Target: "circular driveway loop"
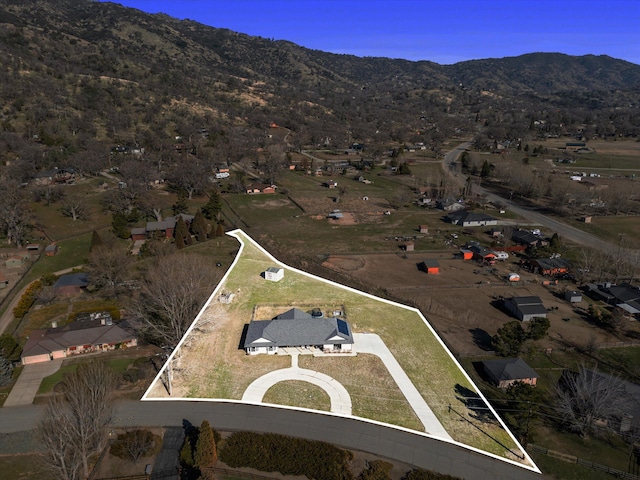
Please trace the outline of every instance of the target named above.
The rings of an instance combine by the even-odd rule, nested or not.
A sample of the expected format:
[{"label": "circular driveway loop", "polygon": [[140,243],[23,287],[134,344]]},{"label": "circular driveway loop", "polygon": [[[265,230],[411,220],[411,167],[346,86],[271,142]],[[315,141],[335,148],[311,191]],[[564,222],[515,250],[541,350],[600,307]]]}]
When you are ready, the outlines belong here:
[{"label": "circular driveway loop", "polygon": [[323,389],[329,395],[331,404],[330,411],[337,414],[348,415],[352,415],[352,405],[349,393],[342,385],[330,376],[311,370],[298,368],[297,355],[292,355],[292,367],[278,370],[266,374],[252,382],[243,394],[242,401],[248,402],[261,403],[264,396],[269,388],[282,381],[295,380],[311,383]]}]

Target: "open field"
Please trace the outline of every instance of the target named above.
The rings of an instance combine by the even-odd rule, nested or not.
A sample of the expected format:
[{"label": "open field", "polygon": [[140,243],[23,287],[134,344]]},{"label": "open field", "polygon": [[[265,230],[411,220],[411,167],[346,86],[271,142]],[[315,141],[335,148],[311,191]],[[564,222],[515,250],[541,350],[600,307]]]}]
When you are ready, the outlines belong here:
[{"label": "open field", "polygon": [[[467,397],[478,395],[477,391],[415,311],[390,304],[286,269],[284,279],[277,283],[265,281],[259,274],[273,264],[253,243],[245,240],[245,247],[220,292],[234,292],[236,296],[230,305],[218,304],[215,299],[207,306],[181,344],[172,361],[174,397],[240,399],[245,389],[251,382],[265,373],[290,366],[290,358],[283,356],[248,356],[239,348],[243,329],[252,317],[254,306],[271,304],[293,306],[315,304],[325,306],[329,298],[333,304],[344,305],[354,332],[372,332],[380,336],[451,436],[459,442],[502,456],[522,461],[508,451],[519,448],[497,420],[489,415],[481,417],[467,406]],[[300,359],[306,367],[325,370],[342,382],[352,396],[354,412],[374,416],[381,421],[415,429],[416,420],[407,402],[397,394],[397,389],[378,361],[364,356],[354,357]],[[167,397],[166,389],[157,381],[144,398]],[[320,401],[314,408],[322,408]]]},{"label": "open field", "polygon": [[[465,261],[453,257],[454,251],[444,252],[432,252],[428,255],[418,252],[405,255],[383,254],[337,256],[330,256],[324,265],[378,288],[386,290],[392,297],[419,307],[446,342],[456,353],[478,355],[491,349],[490,339],[504,323],[514,318],[500,307],[500,298],[534,295],[540,296],[547,308],[553,309],[549,314],[551,325],[547,339],[535,342],[539,348],[565,348],[568,342],[578,345],[584,345],[593,337],[600,343],[620,341],[620,337],[605,331],[588,321],[585,314],[588,304],[593,302],[586,298],[578,306],[572,306],[562,298],[564,288],[576,288],[568,283],[548,287],[541,285],[541,277],[521,270],[516,259],[499,262],[492,268],[483,267],[472,261]],[[437,259],[441,266],[439,275],[428,275],[418,268],[418,263],[426,258]],[[620,335],[635,335],[640,329],[636,322],[626,320]],[[517,272],[521,277],[520,285],[511,285],[504,280],[509,272]]]},{"label": "open field", "polygon": [[593,216],[591,223],[586,223],[575,218],[564,218],[563,221],[592,234],[615,245],[620,245],[621,248],[640,248],[640,217],[632,215],[632,216]]}]

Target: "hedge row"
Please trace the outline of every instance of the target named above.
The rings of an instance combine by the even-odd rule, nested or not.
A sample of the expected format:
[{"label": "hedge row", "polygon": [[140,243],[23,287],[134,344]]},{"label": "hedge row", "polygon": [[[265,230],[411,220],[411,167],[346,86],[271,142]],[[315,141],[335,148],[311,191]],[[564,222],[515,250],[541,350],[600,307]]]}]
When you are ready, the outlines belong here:
[{"label": "hedge row", "polygon": [[238,432],[229,437],[221,446],[219,452],[219,459],[232,468],[250,467],[265,472],[279,472],[285,475],[304,475],[313,480],[354,480],[348,464],[354,458],[352,453],[324,442],[313,441],[295,438],[274,434],[258,434],[250,432]]},{"label": "hedge row", "polygon": [[20,300],[16,306],[13,310],[13,314],[15,318],[20,318],[24,317],[31,307],[35,301],[37,296],[43,285],[41,280],[36,280],[29,285],[22,296]]}]

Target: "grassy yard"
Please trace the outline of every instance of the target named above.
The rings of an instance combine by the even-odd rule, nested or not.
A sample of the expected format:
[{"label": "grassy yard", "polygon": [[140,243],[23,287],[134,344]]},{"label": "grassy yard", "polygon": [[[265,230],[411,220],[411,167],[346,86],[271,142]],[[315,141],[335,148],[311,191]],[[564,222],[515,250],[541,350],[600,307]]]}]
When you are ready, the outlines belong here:
[{"label": "grassy yard", "polygon": [[[251,319],[254,305],[282,305],[284,309],[300,305],[326,305],[329,298],[332,304],[345,305],[348,319],[354,331],[376,333],[381,337],[449,433],[460,442],[503,456],[512,458],[506,449],[518,449],[510,437],[495,419],[478,417],[475,412],[467,407],[465,396],[474,395],[476,390],[417,313],[412,310],[396,306],[287,270],[284,279],[277,283],[265,281],[259,274],[273,263],[252,243],[245,238],[245,247],[239,260],[224,286],[224,291],[237,293],[232,305],[210,304],[199,320],[197,329],[186,340],[174,363],[174,391],[176,396],[204,398],[221,398],[240,399],[247,385],[265,373],[291,365],[287,356],[247,356],[238,344],[245,324]],[[341,381],[352,397],[354,414],[413,429],[421,429],[416,417],[377,357],[361,355],[356,357],[324,358],[301,358],[301,367],[327,372]],[[150,397],[167,395],[158,385],[150,393]],[[277,395],[295,397],[295,386],[286,393]],[[323,409],[327,406],[319,401],[312,408]],[[448,410],[450,404],[460,416]]]},{"label": "grassy yard", "polygon": [[640,218],[637,216],[606,216],[604,217],[592,217],[592,222],[588,223],[582,222],[575,218],[564,217],[562,220],[570,224],[575,227],[590,233],[595,236],[610,242],[615,245],[619,245],[624,248],[640,248]]}]

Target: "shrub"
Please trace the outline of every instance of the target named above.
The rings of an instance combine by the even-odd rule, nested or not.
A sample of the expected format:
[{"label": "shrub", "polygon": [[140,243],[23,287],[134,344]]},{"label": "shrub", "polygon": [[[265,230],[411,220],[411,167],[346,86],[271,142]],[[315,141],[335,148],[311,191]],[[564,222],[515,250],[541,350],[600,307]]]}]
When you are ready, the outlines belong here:
[{"label": "shrub", "polygon": [[14,307],[13,312],[15,318],[20,318],[24,317],[31,307],[35,301],[38,293],[42,289],[43,285],[42,280],[36,280],[29,285],[23,294],[18,304]]},{"label": "shrub", "polygon": [[248,467],[267,472],[277,471],[285,475],[304,475],[313,480],[353,480],[353,476],[347,464],[354,458],[352,453],[324,442],[306,440],[274,434],[258,434],[250,432],[238,432],[229,437],[222,445],[219,452],[220,460],[233,468]]},{"label": "shrub", "polygon": [[162,444],[162,440],[160,436],[154,434],[148,430],[138,429],[123,433],[118,435],[117,440],[110,446],[110,453],[118,458],[130,460],[135,464],[140,458],[152,456],[159,452]]},{"label": "shrub", "polygon": [[403,478],[403,480],[461,480],[460,478],[449,475],[416,468],[408,472]]}]

